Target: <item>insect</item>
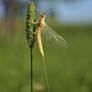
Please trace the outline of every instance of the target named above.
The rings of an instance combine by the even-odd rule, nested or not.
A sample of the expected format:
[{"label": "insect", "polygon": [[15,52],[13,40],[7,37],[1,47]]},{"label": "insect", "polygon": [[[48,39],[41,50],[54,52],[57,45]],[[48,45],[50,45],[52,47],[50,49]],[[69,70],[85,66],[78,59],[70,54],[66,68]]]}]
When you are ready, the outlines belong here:
[{"label": "insect", "polygon": [[[36,17],[34,16],[36,15],[35,12],[35,7],[33,6],[35,6],[33,2],[29,3],[29,5],[27,13],[27,17],[26,30],[26,34],[29,45],[31,52],[31,62],[32,60],[32,50],[34,46],[35,40],[36,40],[39,50],[43,58],[44,58],[44,54],[45,56],[42,43],[42,38],[41,40],[43,34],[43,38],[45,38],[51,42],[52,44],[52,42],[56,44],[55,45],[56,47],[60,46],[58,47],[64,46],[62,47],[67,47],[67,43],[62,36],[58,35],[54,30],[47,25],[45,21],[46,19],[46,12],[42,13],[41,12],[40,10],[40,19],[37,21],[35,21]],[[49,91],[50,92],[49,83],[48,82],[46,69],[43,61],[45,76],[46,76],[47,84]],[[32,66],[31,67],[32,69]]]},{"label": "insect", "polygon": [[[40,52],[43,57],[44,57],[44,52],[42,44],[41,33],[43,35],[43,39],[44,37],[47,41],[48,39],[50,43],[52,39],[52,41],[55,45],[56,44],[57,47],[62,47],[60,46],[67,47],[68,45],[66,41],[65,41],[63,37],[59,35],[51,28],[47,25],[45,21],[46,19],[46,12],[42,13],[41,12],[40,10],[40,17],[39,21],[35,21],[36,17],[35,18],[35,13],[33,15],[32,10],[33,12],[32,8],[33,7],[29,8],[27,14],[28,14],[27,17],[27,21],[28,19],[27,23],[26,30],[28,42],[30,47],[33,48],[35,41],[36,39],[38,47]],[[31,5],[35,3],[32,2],[28,5],[31,6],[29,5],[33,6]],[[35,11],[35,7],[33,8],[34,10]],[[31,11],[31,15],[30,13]]]},{"label": "insect", "polygon": [[42,15],[40,11],[40,19],[37,24],[36,33],[36,38],[39,50],[42,56],[44,57],[44,52],[42,44],[41,35],[41,34],[45,36],[42,36],[49,39],[47,40],[51,40],[50,41],[52,40],[57,46],[62,46],[62,44],[64,48],[65,47],[67,46],[67,42],[63,39],[64,38],[59,35],[51,28],[45,23],[46,14],[44,12]]}]

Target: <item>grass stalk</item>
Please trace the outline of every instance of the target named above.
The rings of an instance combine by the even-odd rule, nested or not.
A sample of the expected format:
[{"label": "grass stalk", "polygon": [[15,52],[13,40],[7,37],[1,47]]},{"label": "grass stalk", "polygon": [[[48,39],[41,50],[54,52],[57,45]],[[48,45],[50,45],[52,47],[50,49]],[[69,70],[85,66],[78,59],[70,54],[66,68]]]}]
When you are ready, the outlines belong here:
[{"label": "grass stalk", "polygon": [[31,92],[33,92],[33,57],[32,52],[32,48],[30,48],[30,54],[31,66],[30,70],[31,68]]}]

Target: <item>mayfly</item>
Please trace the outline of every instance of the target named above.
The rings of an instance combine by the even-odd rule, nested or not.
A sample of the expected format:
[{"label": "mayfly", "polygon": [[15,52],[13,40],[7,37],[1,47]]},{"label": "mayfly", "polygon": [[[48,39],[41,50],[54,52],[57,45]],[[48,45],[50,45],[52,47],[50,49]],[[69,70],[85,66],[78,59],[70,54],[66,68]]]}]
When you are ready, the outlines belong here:
[{"label": "mayfly", "polygon": [[[44,60],[44,52],[42,44],[41,35],[42,34],[44,38],[48,38],[48,40],[53,41],[56,45],[57,46],[62,46],[62,44],[64,48],[65,47],[67,46],[67,42],[63,39],[64,38],[59,35],[51,28],[45,23],[46,13],[47,12],[41,13],[41,10],[40,13],[40,17],[39,21],[36,21],[36,19],[35,14],[36,16],[35,11],[36,7],[35,9],[35,5],[32,1],[31,3],[29,3],[27,14],[27,18],[26,29],[26,34],[29,45],[31,52],[31,62],[32,60],[32,50],[34,46],[35,40],[36,40],[39,50]],[[47,82],[47,84],[49,91],[50,92],[49,83],[48,82],[46,69],[43,61],[44,68],[45,74],[45,75]],[[32,75],[32,62],[31,65],[31,81],[33,76]],[[33,92],[32,87],[32,81],[31,84],[31,92]]]}]

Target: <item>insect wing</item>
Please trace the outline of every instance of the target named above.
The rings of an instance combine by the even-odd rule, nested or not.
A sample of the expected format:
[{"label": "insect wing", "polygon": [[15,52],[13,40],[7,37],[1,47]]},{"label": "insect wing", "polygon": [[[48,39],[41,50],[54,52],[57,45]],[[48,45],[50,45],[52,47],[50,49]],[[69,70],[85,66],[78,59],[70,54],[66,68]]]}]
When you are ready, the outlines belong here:
[{"label": "insect wing", "polygon": [[52,47],[56,47],[54,48],[58,47],[56,48],[60,47],[64,47],[65,48],[69,45],[67,43],[62,36],[58,35],[55,31],[46,24],[45,28],[42,30],[42,39],[45,45],[51,44],[49,45]]}]

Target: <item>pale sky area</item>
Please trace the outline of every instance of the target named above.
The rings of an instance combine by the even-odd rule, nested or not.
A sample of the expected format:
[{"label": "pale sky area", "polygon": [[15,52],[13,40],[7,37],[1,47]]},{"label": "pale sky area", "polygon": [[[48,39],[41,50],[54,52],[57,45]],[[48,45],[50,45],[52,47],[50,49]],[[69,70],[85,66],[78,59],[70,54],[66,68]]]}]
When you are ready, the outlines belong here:
[{"label": "pale sky area", "polygon": [[[64,22],[92,22],[92,0],[84,0],[83,2],[77,1],[79,2],[71,3],[67,3],[59,1],[51,3],[47,1],[43,2],[45,1],[41,1],[40,6],[40,8],[43,10],[41,11],[45,11],[50,8],[53,8],[56,13],[56,15],[58,19],[63,21]],[[2,13],[3,8],[1,2],[0,5],[0,16],[3,16],[3,11]]]}]

